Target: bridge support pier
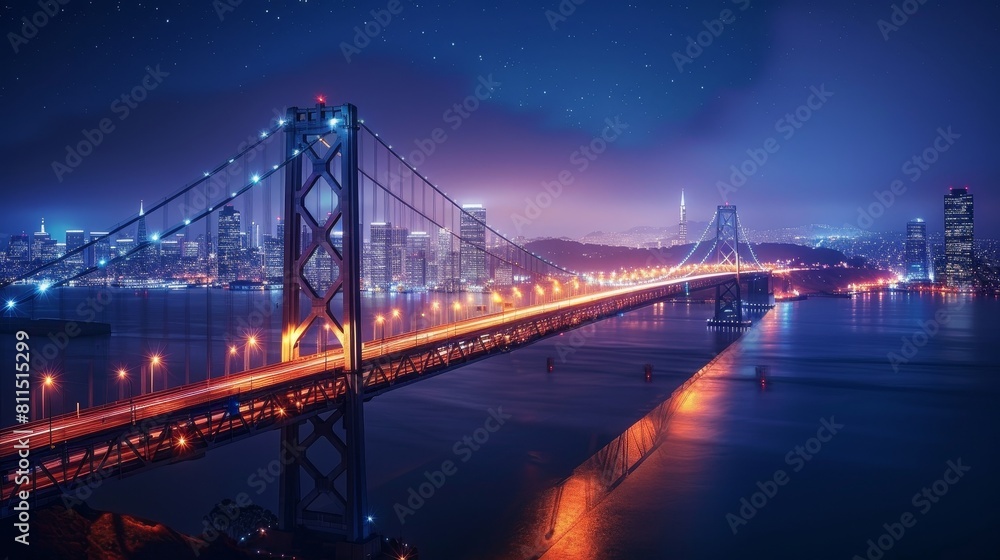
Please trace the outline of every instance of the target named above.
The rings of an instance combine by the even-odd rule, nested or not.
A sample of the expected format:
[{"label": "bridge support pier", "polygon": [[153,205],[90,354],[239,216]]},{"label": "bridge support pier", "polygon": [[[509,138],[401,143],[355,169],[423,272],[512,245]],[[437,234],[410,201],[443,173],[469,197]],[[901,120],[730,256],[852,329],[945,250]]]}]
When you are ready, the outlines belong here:
[{"label": "bridge support pier", "polygon": [[715,314],[708,322],[709,327],[732,329],[741,329],[750,327],[750,321],[744,318],[743,303],[741,296],[741,289],[738,277],[735,279],[726,281],[716,287]]},{"label": "bridge support pier", "polygon": [[771,288],[771,277],[770,273],[752,273],[747,276],[747,298],[743,305],[751,311],[771,309],[774,305],[774,299],[773,292]]}]

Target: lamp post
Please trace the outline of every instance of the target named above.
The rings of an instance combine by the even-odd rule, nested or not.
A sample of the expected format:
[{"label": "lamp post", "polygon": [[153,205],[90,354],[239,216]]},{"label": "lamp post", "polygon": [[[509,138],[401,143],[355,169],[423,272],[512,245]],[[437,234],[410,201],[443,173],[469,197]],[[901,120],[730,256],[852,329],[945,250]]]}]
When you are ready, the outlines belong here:
[{"label": "lamp post", "polygon": [[256,336],[250,335],[247,339],[245,344],[244,351],[244,372],[250,369],[250,348],[256,348],[257,344]]},{"label": "lamp post", "polygon": [[[250,368],[250,352],[252,348],[256,348],[257,344],[257,340],[255,336],[251,335],[247,339],[244,349],[244,371],[248,371]],[[252,392],[253,376],[251,373],[250,378],[250,389]],[[252,400],[251,402],[251,411],[252,409]]]},{"label": "lamp post", "polygon": [[[42,395],[43,417],[45,416],[46,400],[46,387],[52,387],[54,384],[54,377],[50,374],[46,374],[42,386]],[[48,395],[48,406],[49,442],[50,448],[53,447],[53,441],[52,432],[53,428],[52,423],[51,394]]]},{"label": "lamp post", "polygon": [[[402,326],[401,313],[399,309],[393,309],[391,315],[392,319],[400,319],[401,330],[402,330]],[[391,321],[390,324],[390,331],[389,336],[392,337],[393,333],[393,326]]]},{"label": "lamp post", "polygon": [[118,376],[120,380],[124,380],[128,382],[129,392],[130,423],[134,425],[135,423],[135,413],[133,397],[133,391],[131,379],[128,375],[126,368],[119,368],[118,372]]},{"label": "lamp post", "polygon": [[231,365],[231,360],[237,353],[237,348],[235,345],[231,345],[228,353],[225,360],[224,377],[228,377],[230,373]]},{"label": "lamp post", "polygon": [[380,344],[380,355],[384,354],[384,343],[385,331],[384,326],[385,318],[381,315],[377,315],[373,324],[373,341],[377,339],[376,328],[381,325],[382,327],[382,340]]},{"label": "lamp post", "polygon": [[149,391],[151,394],[154,390],[154,376],[155,366],[159,365],[161,361],[161,356],[158,354],[153,354],[150,359],[150,382]]},{"label": "lamp post", "polygon": [[323,343],[324,363],[324,372],[327,368],[328,358],[328,350],[327,352],[328,344],[328,337],[330,329],[330,323],[324,323]]}]

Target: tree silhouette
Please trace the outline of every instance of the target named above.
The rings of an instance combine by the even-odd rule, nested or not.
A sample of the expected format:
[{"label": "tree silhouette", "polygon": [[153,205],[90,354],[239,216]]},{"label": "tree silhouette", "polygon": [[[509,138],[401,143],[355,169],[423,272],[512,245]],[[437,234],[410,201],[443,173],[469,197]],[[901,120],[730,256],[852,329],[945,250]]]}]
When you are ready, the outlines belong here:
[{"label": "tree silhouette", "polygon": [[205,517],[207,523],[239,543],[243,539],[248,540],[263,529],[267,529],[277,526],[277,517],[271,511],[254,504],[242,508],[233,500],[225,499],[214,506]]}]

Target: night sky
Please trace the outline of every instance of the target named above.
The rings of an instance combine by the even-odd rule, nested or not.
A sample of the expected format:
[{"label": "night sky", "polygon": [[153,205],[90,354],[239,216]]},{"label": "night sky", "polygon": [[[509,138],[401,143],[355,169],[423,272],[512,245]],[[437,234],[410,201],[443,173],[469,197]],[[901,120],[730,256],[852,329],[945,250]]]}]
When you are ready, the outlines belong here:
[{"label": "night sky", "polygon": [[[416,2],[404,0],[368,45],[344,55],[359,28],[377,29],[370,10],[383,10],[395,3],[287,2],[107,2],[69,1],[56,16],[42,17],[37,1],[5,2],[0,28],[6,35],[0,91],[4,211],[0,217],[0,233],[35,232],[42,217],[60,241],[66,228],[101,230],[136,211],[139,199],[157,200],[229,155],[240,141],[268,126],[287,105],[309,106],[322,93],[330,104],[356,103],[366,123],[406,154],[439,126],[449,135],[419,169],[461,202],[485,202],[491,224],[513,234],[512,216],[564,169],[575,177],[540,220],[522,229],[526,236],[580,236],[592,231],[676,224],[680,189],[686,189],[689,219],[706,221],[723,198],[718,184],[773,137],[768,161],[725,198],[739,206],[743,223],[753,229],[810,224],[857,224],[859,206],[869,207],[898,178],[906,188],[870,226],[872,230],[902,231],[907,219],[926,217],[932,232],[942,229],[942,196],[950,185],[969,185],[977,200],[977,237],[1000,236],[999,222],[986,217],[999,209],[997,62],[1000,58],[1000,9],[992,2],[896,1],[915,13],[902,22],[889,0],[856,2],[735,0],[690,3],[585,1],[558,19],[559,1],[505,2],[498,8],[471,2]],[[116,127],[77,167],[58,180],[52,166],[105,117]],[[628,128],[585,170],[570,157],[617,117]],[[444,112],[475,92],[481,78],[499,85],[454,131]],[[149,69],[159,69],[161,82],[124,117],[119,98],[141,84]],[[953,134],[926,170],[903,164],[931,147],[948,126]],[[798,129],[783,118],[811,101],[813,106]],[[22,17],[47,22],[21,40]],[[701,32],[704,46],[687,47]],[[729,9],[727,23],[711,23]],[[822,89],[833,94],[823,100],[813,95]]]}]

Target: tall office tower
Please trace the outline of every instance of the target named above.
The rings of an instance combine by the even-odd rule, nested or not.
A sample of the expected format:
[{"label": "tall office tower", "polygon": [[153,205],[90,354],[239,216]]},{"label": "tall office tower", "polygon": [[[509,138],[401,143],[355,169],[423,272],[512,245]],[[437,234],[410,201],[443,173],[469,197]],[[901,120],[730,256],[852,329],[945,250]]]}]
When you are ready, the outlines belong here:
[{"label": "tall office tower", "polygon": [[276,282],[280,282],[283,276],[283,268],[284,264],[283,259],[283,239],[266,233],[263,237],[263,242],[262,263],[265,279]]},{"label": "tall office tower", "polygon": [[945,283],[950,286],[969,285],[973,279],[973,251],[974,233],[973,196],[968,191],[967,187],[957,188],[951,187],[949,193],[944,196],[945,242]]},{"label": "tall office tower", "polygon": [[678,244],[682,245],[687,243],[688,229],[684,191],[682,188],[680,208],[680,219],[678,233]]},{"label": "tall office tower", "polygon": [[[79,248],[85,244],[85,236],[83,230],[66,230],[66,252],[67,254]],[[66,259],[67,263],[80,265],[84,264],[84,253],[83,251]]]},{"label": "tall office tower", "polygon": [[227,205],[219,212],[218,221],[217,252],[218,272],[218,280],[222,282],[231,282],[239,279],[239,266],[241,251],[240,211],[235,210],[234,205]]},{"label": "tall office tower", "polygon": [[30,249],[29,236],[23,233],[21,234],[14,234],[10,236],[6,256],[8,267],[15,266],[20,269],[27,266],[30,260]]},{"label": "tall office tower", "polygon": [[88,250],[88,266],[104,266],[111,257],[111,239],[108,231],[90,231],[90,241],[94,242]]},{"label": "tall office tower", "polygon": [[140,204],[139,217],[137,227],[137,234],[135,238],[138,244],[147,241],[147,231],[144,211],[143,206],[143,202],[144,201],[140,200]]},{"label": "tall office tower", "polygon": [[460,251],[460,268],[462,281],[468,285],[481,286],[488,280],[485,249],[486,241],[486,210],[482,204],[466,204],[462,206],[463,211],[460,222],[460,236],[461,240]]},{"label": "tall office tower", "polygon": [[406,282],[409,287],[416,289],[426,289],[428,281],[428,263],[431,250],[430,237],[427,232],[413,232],[407,235],[405,261],[405,272]]},{"label": "tall office tower", "polygon": [[371,222],[370,227],[370,248],[368,277],[372,290],[387,291],[391,283],[391,276],[389,259],[390,251],[390,232],[393,226],[384,222]]},{"label": "tall office tower", "polygon": [[926,232],[926,223],[921,219],[917,219],[907,223],[905,250],[906,267],[905,276],[908,281],[917,282],[929,280],[928,256]]},{"label": "tall office tower", "polygon": [[391,281],[395,284],[402,284],[405,280],[405,258],[407,242],[407,237],[409,233],[408,228],[398,227],[390,227],[389,238],[389,268]]},{"label": "tall office tower", "polygon": [[43,262],[50,259],[47,258],[47,249],[46,245],[51,241],[50,235],[45,230],[44,217],[41,222],[41,227],[40,231],[34,233],[32,237],[32,242],[30,256],[30,260],[33,262]]},{"label": "tall office tower", "polygon": [[451,231],[447,228],[440,228],[437,234],[436,244],[436,261],[437,275],[436,279],[438,287],[451,292],[459,279],[457,272],[457,260],[454,248],[454,237]]}]

